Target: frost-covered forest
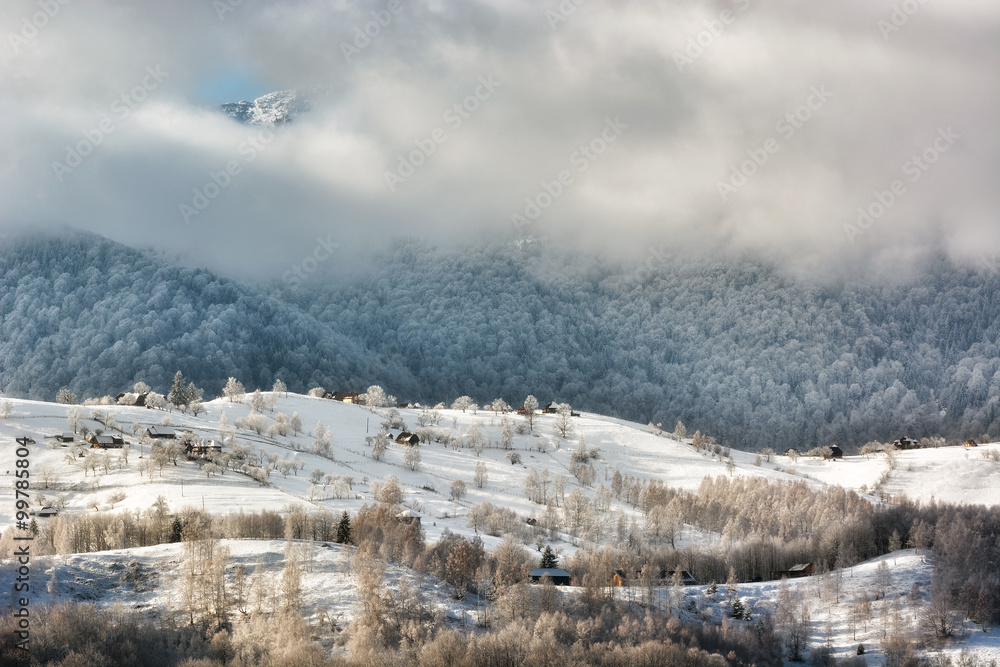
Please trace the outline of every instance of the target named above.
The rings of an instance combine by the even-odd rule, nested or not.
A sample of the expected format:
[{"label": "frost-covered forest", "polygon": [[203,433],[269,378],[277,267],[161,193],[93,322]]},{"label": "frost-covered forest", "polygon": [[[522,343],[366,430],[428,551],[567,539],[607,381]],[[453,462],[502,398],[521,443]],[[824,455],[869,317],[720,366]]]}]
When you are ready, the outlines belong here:
[{"label": "frost-covered forest", "polygon": [[10,242],[0,253],[0,385],[8,394],[50,399],[65,385],[81,396],[103,394],[141,379],[163,392],[178,368],[211,396],[219,394],[229,375],[263,387],[280,378],[295,390],[319,384],[331,389],[362,388],[376,381],[401,399],[428,402],[466,394],[483,403],[499,396],[514,404],[529,392],[544,400],[566,401],[576,408],[671,426],[678,419],[735,446],[750,448],[818,445],[836,442],[849,447],[904,435],[961,438],[1000,433],[1000,277],[936,261],[905,285],[806,284],[761,264],[661,259],[649,266],[625,266],[541,248],[495,244],[455,250],[402,242],[350,278],[270,290],[179,267],[97,237],[71,234]]}]

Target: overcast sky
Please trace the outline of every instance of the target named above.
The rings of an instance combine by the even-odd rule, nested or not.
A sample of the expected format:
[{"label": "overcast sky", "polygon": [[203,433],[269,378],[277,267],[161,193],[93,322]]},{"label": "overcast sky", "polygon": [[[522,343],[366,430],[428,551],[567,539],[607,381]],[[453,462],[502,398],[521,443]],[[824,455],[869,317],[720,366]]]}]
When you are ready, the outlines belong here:
[{"label": "overcast sky", "polygon": [[[138,247],[153,246],[236,276],[279,276],[326,244],[337,243],[342,259],[400,236],[468,241],[533,233],[561,242],[642,261],[651,250],[747,252],[774,258],[796,268],[910,264],[939,249],[972,265],[993,261],[1000,248],[1000,123],[1000,4],[993,0],[819,1],[519,2],[271,2],[252,0],[137,2],[5,0],[0,8],[0,226],[6,229],[68,223]],[[223,117],[216,105],[283,89],[308,90],[312,109],[270,135]]]}]

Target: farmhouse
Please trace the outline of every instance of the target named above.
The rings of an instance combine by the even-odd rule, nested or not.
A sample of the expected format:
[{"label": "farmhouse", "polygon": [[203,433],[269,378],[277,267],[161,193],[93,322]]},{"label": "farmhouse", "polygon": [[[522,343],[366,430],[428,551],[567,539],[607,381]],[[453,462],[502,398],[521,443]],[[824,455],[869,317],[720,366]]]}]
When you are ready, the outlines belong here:
[{"label": "farmhouse", "polygon": [[208,443],[202,443],[185,442],[185,456],[189,459],[214,456],[222,453],[223,449],[221,445],[217,445],[213,440]]},{"label": "farmhouse", "polygon": [[419,437],[415,434],[403,431],[395,439],[395,443],[400,444],[414,446],[419,444]]},{"label": "farmhouse", "polygon": [[176,439],[176,432],[172,428],[164,426],[152,426],[146,429],[146,436],[153,439]]},{"label": "farmhouse", "polygon": [[784,451],[784,456],[791,457],[800,456],[800,451],[796,448],[789,448]]},{"label": "farmhouse", "polygon": [[793,565],[789,570],[781,573],[781,574],[790,578],[797,578],[811,576],[814,572],[814,567],[813,563],[802,563]]},{"label": "farmhouse", "polygon": [[[680,584],[686,586],[697,585],[701,582],[690,571],[680,571]],[[666,583],[672,585],[675,571],[668,571],[661,574],[661,578],[666,580]]]},{"label": "farmhouse", "polygon": [[59,513],[56,509],[50,506],[46,506],[37,511],[36,516],[46,518],[50,517],[55,516]]},{"label": "farmhouse", "polygon": [[118,449],[123,447],[125,443],[123,437],[116,435],[101,435],[91,434],[86,441],[91,444],[91,448],[112,449]]},{"label": "farmhouse", "polygon": [[837,459],[842,459],[844,455],[843,450],[839,446],[835,444],[830,446],[831,453],[830,454],[830,458]]},{"label": "farmhouse", "polygon": [[536,568],[530,570],[529,574],[533,583],[539,583],[542,578],[549,577],[555,585],[566,586],[571,585],[572,576],[567,570],[560,568]]},{"label": "farmhouse", "polygon": [[355,391],[351,391],[343,394],[343,398],[341,400],[346,403],[358,403],[361,394]]},{"label": "farmhouse", "polygon": [[626,585],[627,578],[623,570],[614,570],[611,577],[610,585],[612,586],[621,587]]},{"label": "farmhouse", "polygon": [[66,443],[70,443],[74,442],[75,438],[75,433],[63,433],[58,435],[54,436],[54,438],[57,442]]},{"label": "farmhouse", "polygon": [[975,440],[970,438],[964,441],[963,446],[967,448],[974,447],[978,447],[978,445]]},{"label": "farmhouse", "polygon": [[914,449],[918,448],[918,442],[907,437],[908,436],[904,436],[892,442],[894,448],[901,450],[905,450]]}]

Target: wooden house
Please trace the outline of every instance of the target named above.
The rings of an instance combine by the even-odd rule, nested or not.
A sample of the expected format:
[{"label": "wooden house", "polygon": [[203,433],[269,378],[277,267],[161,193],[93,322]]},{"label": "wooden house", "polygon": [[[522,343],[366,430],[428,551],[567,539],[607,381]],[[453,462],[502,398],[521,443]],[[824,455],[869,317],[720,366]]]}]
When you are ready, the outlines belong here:
[{"label": "wooden house", "polygon": [[210,457],[221,454],[223,450],[222,446],[217,444],[213,440],[207,443],[203,442],[188,442],[184,443],[186,458],[191,459]]},{"label": "wooden house", "polygon": [[530,570],[529,575],[533,583],[539,583],[545,577],[549,577],[555,586],[570,586],[572,581],[572,576],[567,570],[560,568],[536,568]]},{"label": "wooden house", "polygon": [[[701,581],[690,572],[685,570],[680,572],[680,584],[686,586],[699,585]],[[675,571],[667,571],[663,573],[663,578],[668,585],[673,585],[673,582]]]},{"label": "wooden house", "polygon": [[545,405],[542,410],[542,414],[555,414],[558,412],[559,404],[553,401]]},{"label": "wooden house", "polygon": [[146,429],[146,436],[152,439],[176,439],[176,432],[172,428],[164,426],[152,426]]},{"label": "wooden house", "polygon": [[54,438],[57,442],[66,443],[71,443],[75,441],[75,433],[63,433],[58,435],[54,436]]},{"label": "wooden house", "polygon": [[359,398],[361,394],[355,391],[351,391],[343,394],[342,401],[346,403],[357,403]]},{"label": "wooden house", "polygon": [[975,440],[970,438],[964,441],[963,446],[966,448],[974,447],[978,447],[978,445]]},{"label": "wooden house", "polygon": [[46,506],[37,511],[36,515],[39,517],[46,518],[55,516],[59,513],[56,509],[50,506]]},{"label": "wooden house", "polygon": [[116,435],[100,435],[92,434],[87,438],[87,442],[91,444],[91,448],[112,449],[119,449],[123,447],[125,443],[123,437]]},{"label": "wooden house", "polygon": [[626,585],[627,579],[624,570],[614,570],[611,577],[610,584],[612,586],[621,587]]},{"label": "wooden house", "polygon": [[789,448],[784,451],[784,456],[789,457],[800,456],[800,451],[796,448]]},{"label": "wooden house", "polygon": [[907,437],[904,436],[892,442],[894,447],[898,450],[904,450],[915,449],[919,447],[918,442]]},{"label": "wooden house", "polygon": [[843,450],[839,446],[834,444],[830,446],[831,453],[830,454],[830,458],[835,459],[842,459],[844,455]]},{"label": "wooden house", "polygon": [[402,444],[412,446],[419,445],[419,437],[415,434],[403,431],[395,439],[396,444]]},{"label": "wooden house", "polygon": [[408,510],[404,510],[399,513],[395,517],[398,522],[408,524],[416,524],[419,528],[421,521],[420,516]]},{"label": "wooden house", "polygon": [[788,571],[781,573],[789,578],[797,578],[811,576],[814,572],[814,565],[811,563],[802,563],[793,565]]}]

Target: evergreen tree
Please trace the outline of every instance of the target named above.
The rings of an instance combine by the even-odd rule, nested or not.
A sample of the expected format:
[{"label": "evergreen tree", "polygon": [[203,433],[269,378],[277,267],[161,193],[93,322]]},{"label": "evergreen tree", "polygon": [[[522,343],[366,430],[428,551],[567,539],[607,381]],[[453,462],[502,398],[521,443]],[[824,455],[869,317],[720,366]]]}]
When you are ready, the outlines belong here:
[{"label": "evergreen tree", "polygon": [[182,373],[179,369],[175,375],[172,385],[167,397],[168,401],[175,406],[179,407],[187,403],[187,392]]},{"label": "evergreen tree", "polygon": [[174,517],[171,526],[171,531],[169,541],[172,543],[176,543],[182,541],[183,531],[183,525],[179,517]]},{"label": "evergreen tree", "polygon": [[336,542],[340,544],[351,544],[351,527],[349,515],[347,511],[344,511],[337,527],[336,534]]},{"label": "evergreen tree", "polygon": [[543,569],[550,569],[558,567],[558,559],[552,550],[550,545],[547,545],[541,557],[539,567]]}]

